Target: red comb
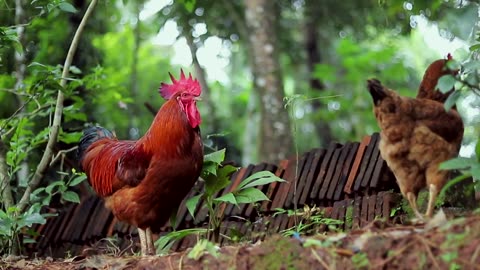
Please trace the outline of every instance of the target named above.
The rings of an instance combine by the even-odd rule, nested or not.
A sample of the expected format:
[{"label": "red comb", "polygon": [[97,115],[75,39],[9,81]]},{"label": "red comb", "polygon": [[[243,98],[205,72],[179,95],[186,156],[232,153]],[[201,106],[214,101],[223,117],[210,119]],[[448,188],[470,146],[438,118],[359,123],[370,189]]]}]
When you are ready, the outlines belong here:
[{"label": "red comb", "polygon": [[175,94],[180,91],[185,91],[195,96],[200,96],[201,92],[201,87],[197,79],[193,79],[191,72],[187,78],[182,68],[181,70],[180,77],[178,81],[170,72],[169,75],[172,81],[172,84],[161,83],[161,88],[160,86],[159,91],[162,97],[168,100]]}]

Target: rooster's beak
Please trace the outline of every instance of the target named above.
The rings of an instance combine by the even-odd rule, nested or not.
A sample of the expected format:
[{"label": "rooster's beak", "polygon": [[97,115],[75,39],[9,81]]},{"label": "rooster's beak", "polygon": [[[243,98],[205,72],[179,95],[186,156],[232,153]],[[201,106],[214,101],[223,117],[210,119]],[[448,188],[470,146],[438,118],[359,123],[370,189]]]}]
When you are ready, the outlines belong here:
[{"label": "rooster's beak", "polygon": [[199,96],[193,98],[195,99],[193,100],[200,101],[203,99]]}]

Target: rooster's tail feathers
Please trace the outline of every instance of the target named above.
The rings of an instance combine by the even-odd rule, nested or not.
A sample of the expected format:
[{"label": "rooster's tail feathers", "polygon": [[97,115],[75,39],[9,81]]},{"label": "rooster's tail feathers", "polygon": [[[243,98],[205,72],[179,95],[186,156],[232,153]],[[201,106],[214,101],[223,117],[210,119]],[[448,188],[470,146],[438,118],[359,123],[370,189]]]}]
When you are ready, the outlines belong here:
[{"label": "rooster's tail feathers", "polygon": [[112,139],[115,138],[114,134],[110,131],[102,127],[98,126],[94,126],[88,128],[83,131],[83,135],[80,140],[78,147],[77,154],[77,159],[79,163],[80,167],[82,167],[82,161],[84,157],[85,153],[91,144],[100,139],[104,138],[108,138]]}]

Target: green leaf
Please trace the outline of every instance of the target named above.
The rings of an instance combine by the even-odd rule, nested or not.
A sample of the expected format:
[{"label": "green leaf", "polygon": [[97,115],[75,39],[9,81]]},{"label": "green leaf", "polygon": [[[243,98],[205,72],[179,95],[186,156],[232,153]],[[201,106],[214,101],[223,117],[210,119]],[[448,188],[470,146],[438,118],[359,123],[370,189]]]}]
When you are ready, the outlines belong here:
[{"label": "green leaf", "polygon": [[68,144],[75,143],[77,143],[80,139],[83,134],[82,132],[69,132],[71,133],[63,132],[63,129],[60,133],[59,138],[59,140]]},{"label": "green leaf", "polygon": [[219,256],[218,249],[216,245],[206,239],[201,239],[191,250],[188,254],[188,258],[196,260],[200,259],[201,257],[204,253],[208,253],[216,258]]},{"label": "green leaf", "polygon": [[237,205],[237,201],[234,194],[230,192],[224,195],[214,199],[215,202],[224,202],[229,203],[235,205]]},{"label": "green leaf", "polygon": [[442,93],[446,93],[450,91],[453,88],[456,81],[454,77],[452,75],[448,74],[443,76],[438,80],[437,87]]},{"label": "green leaf", "polygon": [[79,184],[85,180],[86,178],[87,180],[87,178],[86,174],[82,173],[82,174],[77,175],[68,185],[72,187],[73,186],[75,186]]},{"label": "green leaf", "polygon": [[72,191],[64,191],[66,192],[62,193],[62,198],[66,201],[77,203],[80,203],[80,199],[78,195],[78,194]]},{"label": "green leaf", "polygon": [[474,158],[456,157],[458,158],[451,159],[440,164],[439,169],[443,170],[447,170],[460,169],[458,170],[466,169],[470,168],[473,165],[477,163],[476,159]]},{"label": "green leaf", "polygon": [[476,179],[480,179],[480,163],[477,163],[473,165],[472,166],[470,170],[471,175]]},{"label": "green leaf", "polygon": [[195,214],[195,210],[202,195],[203,194],[199,194],[199,195],[194,196],[190,198],[186,201],[186,205],[187,209],[192,217],[195,219],[194,212]]},{"label": "green leaf", "polygon": [[286,181],[282,179],[276,176],[276,175],[269,171],[262,171],[260,172],[254,173],[254,174],[243,180],[237,188],[237,190],[240,190],[246,188],[263,185],[268,184],[274,182],[284,182]]},{"label": "green leaf", "polygon": [[26,216],[24,220],[24,225],[28,227],[30,227],[34,224],[44,224],[46,223],[46,219],[39,213],[34,213]]},{"label": "green leaf", "polygon": [[174,243],[174,242],[183,238],[190,235],[197,234],[203,234],[207,232],[207,229],[201,228],[194,228],[192,229],[187,229],[176,231],[174,231],[160,237],[155,243],[156,249],[157,249],[157,253],[161,254],[165,254],[170,248]]},{"label": "green leaf", "polygon": [[212,196],[217,192],[221,190],[227,186],[231,183],[231,181],[229,177],[232,173],[236,171],[237,169],[236,167],[229,165],[225,165],[227,166],[222,167],[217,171],[216,175],[211,174],[204,177],[205,183],[205,191],[207,195],[208,196]]},{"label": "green leaf", "polygon": [[444,103],[444,107],[446,111],[449,111],[452,107],[456,105],[456,103],[461,96],[461,92],[459,91],[455,91],[450,95],[449,95],[447,99]]},{"label": "green leaf", "polygon": [[71,4],[67,2],[61,2],[58,6],[60,10],[67,12],[74,13],[78,12],[77,11],[77,9]]},{"label": "green leaf", "polygon": [[48,185],[45,189],[45,190],[48,194],[52,194],[53,190],[55,187],[64,185],[64,182],[61,180],[57,181],[56,181]]},{"label": "green leaf", "polygon": [[470,51],[472,52],[478,50],[480,50],[480,44],[476,44],[470,47],[469,48]]},{"label": "green leaf", "polygon": [[226,149],[221,149],[221,150],[204,155],[204,162],[212,162],[219,165],[223,160],[224,162],[225,154]]},{"label": "green leaf", "polygon": [[272,172],[268,171],[262,171],[255,173],[242,181],[237,188],[237,190],[239,190],[250,187],[262,185],[267,184],[274,182],[282,182],[286,181],[282,179],[273,174]]},{"label": "green leaf", "polygon": [[241,190],[237,193],[235,195],[236,200],[238,204],[245,203],[251,203],[259,201],[269,200],[268,198],[263,192],[256,188],[252,187],[244,189]]}]

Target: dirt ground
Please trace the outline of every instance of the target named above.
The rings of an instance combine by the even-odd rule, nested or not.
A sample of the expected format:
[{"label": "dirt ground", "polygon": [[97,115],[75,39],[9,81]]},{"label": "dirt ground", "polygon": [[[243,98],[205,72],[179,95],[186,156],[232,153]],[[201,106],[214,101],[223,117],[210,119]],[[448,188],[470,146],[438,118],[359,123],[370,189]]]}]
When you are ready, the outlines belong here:
[{"label": "dirt ground", "polygon": [[374,222],[365,228],[345,233],[288,238],[281,236],[274,236],[258,243],[223,247],[218,250],[216,256],[206,253],[199,253],[198,258],[191,258],[189,250],[179,253],[173,253],[166,256],[150,256],[146,257],[130,256],[117,257],[105,255],[98,255],[87,257],[76,257],[64,260],[40,259],[21,259],[3,258],[0,264],[0,269],[126,269],[287,269],[452,269],[480,269],[480,212],[465,217],[449,219],[441,212],[426,224],[390,226],[380,222]]}]

